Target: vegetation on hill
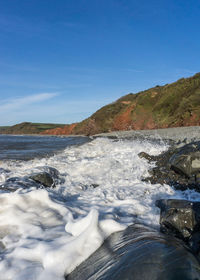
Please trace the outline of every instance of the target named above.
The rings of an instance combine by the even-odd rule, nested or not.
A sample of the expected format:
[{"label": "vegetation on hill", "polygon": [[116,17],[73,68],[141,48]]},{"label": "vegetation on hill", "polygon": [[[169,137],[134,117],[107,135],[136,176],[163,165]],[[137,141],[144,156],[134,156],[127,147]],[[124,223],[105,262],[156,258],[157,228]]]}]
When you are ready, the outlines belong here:
[{"label": "vegetation on hill", "polygon": [[157,86],[147,90],[134,94],[131,93],[122,97],[113,103],[103,107],[95,113],[89,118],[77,124],[73,131],[74,134],[92,134],[117,130],[128,130],[132,129],[136,130],[141,129],[149,129],[184,126],[200,125],[200,73],[199,73],[189,78],[183,78],[174,83],[161,86]]},{"label": "vegetation on hill", "polygon": [[52,124],[38,123],[24,122],[22,123],[7,127],[0,127],[0,134],[39,134],[48,129],[52,129],[65,126],[64,124]]},{"label": "vegetation on hill", "polygon": [[10,127],[8,126],[0,126],[0,134],[4,134],[2,133],[6,132],[6,130]]},{"label": "vegetation on hill", "polygon": [[61,135],[78,134],[90,135],[98,133],[120,130],[137,130],[187,126],[195,126],[200,125],[200,73],[197,74],[189,78],[183,78],[173,83],[162,86],[157,86],[135,94],[131,93],[122,97],[114,102],[101,108],[90,117],[79,123],[68,125],[47,124],[23,123],[7,128],[0,130],[10,134],[33,134],[37,133],[44,134]]}]

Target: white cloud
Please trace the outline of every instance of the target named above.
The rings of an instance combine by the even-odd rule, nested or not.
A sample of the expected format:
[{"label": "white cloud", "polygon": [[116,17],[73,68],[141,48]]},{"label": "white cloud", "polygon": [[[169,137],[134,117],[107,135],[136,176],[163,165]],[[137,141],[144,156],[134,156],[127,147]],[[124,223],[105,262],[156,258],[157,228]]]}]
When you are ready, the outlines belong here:
[{"label": "white cloud", "polygon": [[59,95],[57,94],[59,93],[41,93],[39,94],[31,95],[17,98],[5,100],[0,100],[0,112],[7,113],[8,113],[11,111],[16,110],[23,109],[24,106],[31,105],[33,104],[42,102],[53,98]]},{"label": "white cloud", "polygon": [[31,95],[27,96],[4,100],[0,99],[0,126],[7,125],[12,125],[26,121],[30,122],[45,123],[71,123],[75,122],[80,121],[88,117],[98,109],[112,101],[111,98],[105,99],[84,99],[86,98],[69,100],[69,96],[67,96],[63,93],[42,93],[40,94]]}]

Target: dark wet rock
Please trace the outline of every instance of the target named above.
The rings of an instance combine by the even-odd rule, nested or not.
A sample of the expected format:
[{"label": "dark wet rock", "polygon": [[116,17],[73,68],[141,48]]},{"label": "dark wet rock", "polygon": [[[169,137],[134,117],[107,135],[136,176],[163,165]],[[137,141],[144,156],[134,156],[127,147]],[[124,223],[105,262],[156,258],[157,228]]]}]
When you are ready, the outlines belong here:
[{"label": "dark wet rock", "polygon": [[196,182],[198,184],[200,184],[200,173],[195,176]]},{"label": "dark wet rock", "polygon": [[174,153],[170,159],[170,164],[172,169],[176,172],[184,175],[189,178],[196,175],[196,174],[200,173],[200,142],[195,142],[188,144],[180,148]]},{"label": "dark wet rock", "polygon": [[50,174],[46,172],[42,172],[40,173],[34,174],[29,177],[31,179],[35,181],[35,182],[40,184],[46,187],[52,187],[52,188],[56,187],[54,180]]},{"label": "dark wet rock", "polygon": [[176,147],[172,146],[165,152],[157,156],[149,156],[145,155],[145,158],[148,158],[149,161],[155,163],[155,167],[149,170],[150,177],[143,178],[143,181],[151,182],[153,185],[158,183],[163,184],[167,184],[174,187],[179,190],[194,189],[200,193],[200,172],[199,174],[196,167],[195,169],[191,166],[197,166],[197,161],[195,157],[194,159],[194,154],[198,155],[198,152],[195,152],[188,162],[187,170],[192,170],[189,177],[180,170],[179,172],[177,168],[173,167],[172,163],[178,162],[178,156],[180,155],[182,159],[182,153],[195,148],[191,146],[197,144],[191,143],[189,144],[177,149]]},{"label": "dark wet rock", "polygon": [[92,183],[94,184],[90,184],[90,185],[92,188],[96,188],[99,187],[99,184],[98,184]]},{"label": "dark wet rock", "polygon": [[137,155],[141,158],[143,158],[149,161],[154,161],[155,160],[155,156],[149,155],[149,154],[145,152],[141,152]]},{"label": "dark wet rock", "polygon": [[169,150],[157,156],[151,156],[147,154],[142,158],[146,158],[149,161],[155,163],[155,167],[149,170],[150,176],[146,178],[143,178],[143,180],[148,182],[149,181],[153,184],[158,184],[156,183],[173,185],[175,184],[188,185],[188,180],[187,180],[179,174],[178,174],[173,170],[171,170],[169,160],[173,154],[175,150],[174,148],[170,147]]},{"label": "dark wet rock", "polygon": [[58,179],[60,174],[58,170],[55,168],[48,166],[43,166],[45,167],[40,167],[40,171],[42,169],[44,171],[48,173],[52,176],[52,178],[57,179]]},{"label": "dark wet rock", "polygon": [[94,183],[90,184],[84,184],[80,183],[80,186],[83,191],[85,191],[92,188],[93,189],[99,187],[99,184]]},{"label": "dark wet rock", "polygon": [[186,145],[187,144],[191,143],[189,142],[193,142],[196,140],[192,139],[190,139],[184,138],[186,139],[176,141],[175,144],[176,148],[180,148]]},{"label": "dark wet rock", "polygon": [[197,254],[200,250],[200,202],[188,201],[189,200],[166,199],[156,200],[156,206],[159,207],[161,211],[160,216],[160,231],[166,234],[172,235],[185,241],[191,248]]},{"label": "dark wet rock", "polygon": [[165,235],[148,227],[141,225],[132,225],[124,231],[115,233],[108,237],[101,247],[69,275],[64,278],[68,280],[142,280],[200,280],[200,267],[198,259],[193,255],[188,247],[181,241],[172,236]]},{"label": "dark wet rock", "polygon": [[40,167],[36,167],[33,171],[34,174],[46,172],[47,173],[51,176],[54,181],[55,185],[62,184],[64,184],[66,175],[67,175],[67,173],[63,174],[62,174],[55,168],[48,166],[38,166]]},{"label": "dark wet rock", "polygon": [[[62,182],[62,178],[60,178],[58,170],[52,167],[47,166],[43,166],[45,167],[36,168],[32,174],[28,176],[20,177],[12,177],[8,179],[1,185],[0,186],[0,190],[7,192],[13,192],[20,188],[24,188],[25,189],[35,187],[33,188],[49,187],[53,188],[57,185],[55,184]],[[36,173],[37,170],[41,170],[37,172]]]}]

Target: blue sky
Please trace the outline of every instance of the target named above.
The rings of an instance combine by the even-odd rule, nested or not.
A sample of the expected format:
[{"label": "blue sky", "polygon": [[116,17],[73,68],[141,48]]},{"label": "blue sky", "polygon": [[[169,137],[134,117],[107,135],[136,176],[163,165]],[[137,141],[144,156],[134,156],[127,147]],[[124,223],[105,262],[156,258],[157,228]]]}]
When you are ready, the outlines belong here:
[{"label": "blue sky", "polygon": [[134,93],[154,86],[172,82],[182,77],[188,77],[200,71],[199,62],[200,40],[199,34],[200,26],[200,0],[194,0],[78,0],[0,0],[0,125],[10,125],[25,121],[39,122],[70,123],[82,120],[103,106],[130,92]]}]

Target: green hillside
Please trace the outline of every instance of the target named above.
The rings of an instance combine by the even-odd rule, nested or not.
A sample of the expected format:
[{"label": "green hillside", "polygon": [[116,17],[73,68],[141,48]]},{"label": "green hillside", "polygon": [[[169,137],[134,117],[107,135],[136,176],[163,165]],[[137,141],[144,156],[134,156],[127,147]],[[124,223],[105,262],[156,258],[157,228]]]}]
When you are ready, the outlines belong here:
[{"label": "green hillside", "polygon": [[74,129],[74,133],[79,134],[92,134],[117,130],[142,129],[148,129],[172,127],[182,126],[199,125],[200,123],[200,73],[197,74],[189,78],[183,78],[173,83],[162,86],[157,86],[152,88],[135,94],[131,93],[122,97],[113,103],[103,107],[95,113],[89,118],[79,123]]},{"label": "green hillside", "polygon": [[134,130],[151,129],[186,126],[200,126],[200,73],[197,74],[189,78],[183,78],[173,83],[162,86],[157,86],[135,94],[131,93],[122,97],[116,101],[101,108],[90,117],[82,121],[82,122],[70,125],[58,124],[46,124],[26,122],[9,127],[0,127],[0,133],[15,134],[66,134],[83,134],[88,135],[119,130]]},{"label": "green hillside", "polygon": [[48,129],[52,129],[65,126],[63,125],[65,124],[54,124],[38,123],[24,122],[22,123],[7,127],[0,127],[0,134],[39,134],[44,131]]}]

